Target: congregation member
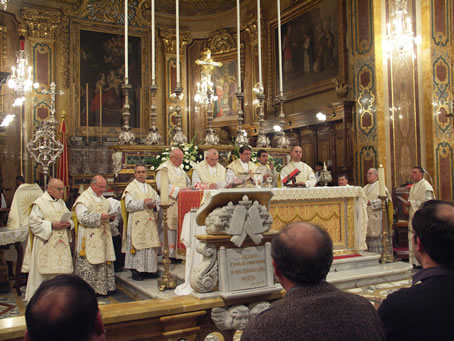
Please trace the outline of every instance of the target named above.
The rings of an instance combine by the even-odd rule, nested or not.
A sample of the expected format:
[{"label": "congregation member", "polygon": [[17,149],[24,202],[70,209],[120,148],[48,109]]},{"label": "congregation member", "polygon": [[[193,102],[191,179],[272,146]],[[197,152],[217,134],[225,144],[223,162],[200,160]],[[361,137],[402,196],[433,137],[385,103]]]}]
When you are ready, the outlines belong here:
[{"label": "congregation member", "polygon": [[349,183],[349,182],[348,178],[346,174],[342,174],[338,176],[338,186],[350,186]]},{"label": "congregation member", "polygon": [[178,217],[178,205],[177,200],[180,191],[190,188],[191,184],[190,180],[183,168],[183,164],[182,164],[184,156],[183,152],[179,149],[175,147],[170,153],[169,159],[160,165],[157,170],[156,181],[157,187],[161,192],[161,169],[165,167],[168,169],[168,194],[170,203],[175,203],[167,209],[168,215],[168,232],[169,254],[170,258],[176,259],[177,255],[176,249],[177,241]]},{"label": "congregation member", "polygon": [[387,296],[379,308],[378,312],[384,324],[388,340],[454,340],[454,334],[452,309],[454,302],[454,203],[436,200],[431,200],[422,204],[421,208],[414,213],[412,224],[413,229],[412,242],[415,255],[423,269],[414,275],[412,281],[412,286],[408,288],[403,288]]},{"label": "congregation member", "polygon": [[239,158],[230,163],[227,167],[226,176],[226,181],[228,185],[245,185],[249,183],[252,184],[254,183],[254,175],[256,172],[258,166],[251,162],[252,151],[251,147],[244,145],[239,148]]},{"label": "congregation member", "polygon": [[[379,198],[379,189],[378,172],[376,168],[370,168],[367,173],[367,178],[368,184],[364,186],[363,190],[367,200],[367,207],[368,221],[366,239],[366,243],[369,251],[379,253],[383,252],[382,241],[382,233],[383,229],[382,224],[382,210],[381,201]],[[388,204],[392,203],[390,194],[387,188],[385,190]]]},{"label": "congregation member", "polygon": [[92,287],[82,279],[75,275],[60,275],[52,279],[43,282],[31,299],[27,306],[25,314],[26,327],[24,338],[25,341],[99,341],[105,341],[105,330],[98,304],[96,294]]},{"label": "congregation member", "polygon": [[280,175],[281,181],[294,171],[296,168],[300,172],[296,178],[296,185],[300,187],[314,187],[317,181],[313,171],[311,167],[305,163],[301,161],[303,154],[301,146],[293,146],[290,155],[291,161],[281,170]]},{"label": "congregation member", "polygon": [[192,186],[197,189],[211,189],[224,188],[226,184],[225,182],[226,176],[226,169],[218,162],[219,158],[219,154],[217,150],[213,149],[209,149],[206,153],[205,160],[199,163],[195,164],[193,168],[192,179]]},{"label": "congregation member", "polygon": [[71,274],[73,271],[73,263],[70,244],[71,240],[71,229],[75,226],[71,219],[71,213],[66,206],[62,199],[65,188],[63,182],[58,179],[51,179],[48,184],[47,191],[34,201],[31,211],[29,219],[31,235],[28,243],[25,263],[29,266],[25,300],[29,301],[39,286],[43,281],[54,277],[59,274]]},{"label": "congregation member", "polygon": [[385,340],[385,333],[383,325],[376,311],[368,300],[360,296],[340,290],[325,280],[333,260],[333,246],[332,241],[327,231],[318,226],[301,222],[296,222],[288,225],[273,239],[271,249],[273,266],[275,275],[286,291],[285,297],[252,320],[244,331],[241,341],[255,341],[328,340],[333,341],[340,340]]},{"label": "congregation member", "polygon": [[269,153],[264,150],[259,150],[257,153],[257,164],[258,166],[256,172],[261,174],[263,178],[263,182],[266,183],[268,179],[269,178],[273,179],[271,183],[273,187],[276,187],[279,175],[275,169],[273,164],[269,159]]},{"label": "congregation member", "polygon": [[152,278],[159,277],[158,272],[158,256],[161,246],[157,224],[157,209],[159,202],[159,198],[156,192],[150,185],[146,183],[146,169],[144,165],[136,165],[134,172],[135,179],[127,186],[122,196],[127,213],[128,211],[127,221],[123,230],[123,246],[122,250],[125,254],[125,269],[131,269],[133,280],[141,281],[145,278]]},{"label": "congregation member", "polygon": [[79,196],[74,204],[73,209],[76,213],[78,224],[78,232],[76,238],[76,244],[75,248],[76,252],[75,273],[81,277],[91,285],[97,294],[102,295],[107,295],[109,291],[115,291],[115,275],[113,262],[116,260],[109,221],[115,219],[115,215],[109,215],[110,203],[103,195],[107,187],[106,179],[101,175],[97,175],[92,178],[89,188]]},{"label": "congregation member", "polygon": [[413,167],[411,171],[411,179],[413,183],[410,189],[408,200],[403,204],[409,208],[409,221],[408,234],[409,256],[409,261],[412,265],[416,267],[420,267],[416,258],[415,255],[412,242],[413,237],[412,228],[411,224],[413,216],[420,207],[424,202],[429,200],[434,199],[434,193],[433,189],[431,185],[428,181],[424,179],[424,171],[422,167]]}]

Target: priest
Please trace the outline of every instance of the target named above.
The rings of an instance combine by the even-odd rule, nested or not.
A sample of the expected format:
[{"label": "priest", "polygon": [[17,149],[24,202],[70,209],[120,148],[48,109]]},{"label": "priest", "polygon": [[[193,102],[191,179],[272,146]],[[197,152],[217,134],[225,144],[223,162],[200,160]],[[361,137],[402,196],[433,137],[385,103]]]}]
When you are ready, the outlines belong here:
[{"label": "priest", "polygon": [[269,178],[271,178],[271,183],[272,187],[276,187],[278,178],[279,175],[275,169],[273,164],[269,159],[269,155],[267,151],[263,150],[259,150],[257,153],[257,173],[259,173],[263,176],[263,181],[266,183]]},{"label": "priest", "polygon": [[280,175],[282,181],[290,174],[297,169],[300,173],[296,177],[296,185],[300,187],[311,187],[315,186],[316,182],[316,178],[313,171],[311,167],[305,163],[301,161],[303,153],[302,152],[302,148],[299,146],[294,146],[292,149],[290,154],[291,162],[282,169]]},{"label": "priest", "polygon": [[158,277],[158,254],[161,246],[158,233],[156,209],[159,202],[159,198],[156,192],[150,185],[146,183],[146,169],[144,165],[140,164],[135,166],[134,174],[135,178],[126,188],[121,199],[122,206],[128,214],[124,218],[125,223],[123,231],[122,244],[122,250],[125,254],[125,268],[131,269],[133,280],[141,281],[145,278],[151,278]]},{"label": "priest", "polygon": [[205,160],[193,166],[192,181],[192,186],[197,189],[210,189],[223,188],[225,187],[226,171],[225,167],[218,163],[219,155],[218,151],[215,149],[209,149],[206,153]]},{"label": "priest", "polygon": [[[228,185],[244,185],[248,183],[254,183],[254,175],[257,169],[257,165],[250,161],[252,155],[252,151],[250,147],[245,145],[245,146],[240,147],[239,152],[240,158],[233,161],[227,167],[226,177],[226,181]],[[262,179],[261,174],[259,179]]]},{"label": "priest", "polygon": [[180,191],[190,187],[191,183],[189,178],[185,172],[182,164],[184,156],[183,152],[180,149],[176,148],[170,152],[170,158],[159,166],[157,170],[156,181],[157,187],[161,192],[160,170],[164,167],[168,169],[168,178],[169,182],[168,189],[170,203],[175,203],[168,210],[168,231],[169,253],[169,257],[176,259],[177,254],[176,250],[178,219],[178,202],[177,204],[178,195]]},{"label": "priest", "polygon": [[110,226],[108,221],[116,219],[116,214],[109,215],[110,203],[103,195],[107,187],[106,179],[101,175],[97,175],[90,181],[90,187],[79,196],[74,204],[73,209],[76,214],[79,226],[76,238],[76,254],[75,273],[81,277],[92,286],[96,293],[102,295],[107,295],[109,291],[115,291],[115,278],[114,267],[115,255]]},{"label": "priest", "polygon": [[31,234],[28,247],[31,252],[26,254],[31,258],[26,261],[29,265],[29,273],[26,290],[25,300],[29,301],[42,282],[52,278],[60,274],[71,274],[73,271],[73,265],[70,245],[71,237],[70,230],[75,226],[71,219],[71,214],[62,199],[65,188],[63,182],[58,179],[51,179],[48,184],[47,191],[34,201],[30,216],[30,228]]},{"label": "priest", "polygon": [[420,265],[415,256],[413,245],[413,235],[412,221],[414,213],[420,208],[423,202],[434,199],[434,193],[433,188],[429,182],[424,179],[424,168],[417,166],[411,169],[411,180],[415,183],[411,186],[409,194],[408,200],[403,204],[409,208],[409,225],[408,229],[409,261],[412,264],[416,267],[419,267]]}]

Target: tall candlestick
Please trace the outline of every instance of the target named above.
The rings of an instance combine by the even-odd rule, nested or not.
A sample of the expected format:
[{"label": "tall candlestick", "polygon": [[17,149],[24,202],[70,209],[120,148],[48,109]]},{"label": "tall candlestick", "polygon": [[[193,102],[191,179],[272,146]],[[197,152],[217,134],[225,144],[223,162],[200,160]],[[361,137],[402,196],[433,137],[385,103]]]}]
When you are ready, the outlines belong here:
[{"label": "tall candlestick", "polygon": [[152,12],[151,25],[152,37],[151,41],[152,49],[152,83],[154,83],[155,79],[155,32],[155,0],[151,0],[151,8]]},{"label": "tall candlestick", "polygon": [[125,84],[128,84],[128,39],[128,0],[125,0],[125,18],[124,16],[125,24],[124,30],[125,34]]},{"label": "tall candlestick", "polygon": [[180,67],[179,48],[179,0],[176,0],[176,47],[176,77],[177,87],[180,87]]},{"label": "tall candlestick", "polygon": [[379,168],[378,167],[378,172],[379,190],[379,196],[383,196],[382,197],[386,196],[385,187],[385,176],[384,169],[381,164]]},{"label": "tall candlestick", "polygon": [[277,0],[277,9],[278,29],[278,46],[279,66],[279,95],[283,97],[283,90],[282,71],[282,54],[281,33],[281,25],[280,4],[280,0]]},{"label": "tall candlestick", "polygon": [[238,69],[238,92],[241,93],[241,63],[240,44],[240,4],[239,0],[237,0],[237,49]]},{"label": "tall candlestick", "polygon": [[99,89],[99,93],[100,109],[99,115],[100,123],[100,140],[102,143],[103,137],[103,124],[102,120],[103,116],[102,111],[103,109],[102,104],[103,106],[102,98],[103,94],[102,93],[102,84]]},{"label": "tall candlestick", "polygon": [[168,194],[168,169],[165,167],[160,170],[160,203],[163,205],[168,205],[169,201]]},{"label": "tall candlestick", "polygon": [[88,94],[89,96],[88,89],[88,83],[86,83],[86,140],[88,144],[88,133],[89,115],[89,103]]},{"label": "tall candlestick", "polygon": [[261,15],[260,0],[257,0],[257,19],[258,39],[258,54],[259,74],[259,86],[261,89],[263,85],[262,78],[262,63],[261,44]]}]

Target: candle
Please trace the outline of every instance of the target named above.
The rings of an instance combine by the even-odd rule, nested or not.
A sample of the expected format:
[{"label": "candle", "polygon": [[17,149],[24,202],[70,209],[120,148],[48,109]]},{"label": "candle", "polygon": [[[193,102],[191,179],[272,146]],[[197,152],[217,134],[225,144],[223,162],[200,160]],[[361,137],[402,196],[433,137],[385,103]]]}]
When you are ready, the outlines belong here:
[{"label": "candle", "polygon": [[125,0],[125,29],[124,27],[125,35],[125,84],[128,84],[128,39],[128,0]]},{"label": "candle", "polygon": [[88,95],[89,97],[88,88],[88,83],[86,83],[86,140],[88,144],[88,131],[89,113],[89,102]]},{"label": "candle", "polygon": [[283,90],[282,71],[282,54],[281,33],[281,25],[280,4],[280,0],[277,0],[277,9],[278,29],[278,47],[279,67],[279,95],[283,97]]},{"label": "candle", "polygon": [[176,0],[176,77],[177,87],[180,87],[180,67],[179,48],[179,0]]},{"label": "candle", "polygon": [[258,54],[259,74],[259,86],[261,89],[263,85],[262,78],[262,63],[261,44],[261,17],[260,0],[257,0],[257,19],[258,39]]},{"label": "candle", "polygon": [[152,38],[151,42],[152,46],[152,83],[154,83],[155,79],[155,0],[151,0],[151,9],[152,13],[151,24]]},{"label": "candle", "polygon": [[239,0],[237,0],[237,49],[238,69],[238,92],[241,92],[241,64],[240,45],[240,5]]},{"label": "candle", "polygon": [[102,143],[103,137],[103,133],[102,112],[102,104],[103,106],[102,97],[102,85],[100,85],[99,92],[100,110],[99,116],[100,122],[100,139]]},{"label": "candle", "polygon": [[168,169],[165,167],[160,170],[160,203],[163,205],[168,205],[169,201],[168,194]]},{"label": "candle", "polygon": [[381,164],[379,168],[378,167],[378,172],[379,190],[379,196],[382,197],[386,196],[385,187],[385,176],[384,169]]}]

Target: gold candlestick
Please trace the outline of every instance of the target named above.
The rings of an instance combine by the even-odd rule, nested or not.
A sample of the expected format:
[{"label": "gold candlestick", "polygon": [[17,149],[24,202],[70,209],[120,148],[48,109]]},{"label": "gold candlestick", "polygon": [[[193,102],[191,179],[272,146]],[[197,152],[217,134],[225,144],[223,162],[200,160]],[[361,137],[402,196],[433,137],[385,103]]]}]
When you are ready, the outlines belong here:
[{"label": "gold candlestick", "polygon": [[168,236],[168,227],[167,222],[168,218],[167,209],[173,205],[174,203],[170,204],[160,204],[160,206],[163,210],[163,222],[164,244],[164,250],[163,252],[164,256],[162,262],[164,266],[164,273],[158,280],[159,291],[163,291],[166,289],[174,289],[177,285],[176,279],[170,274],[170,267],[171,261],[169,257],[170,251],[169,253]]},{"label": "gold candlestick", "polygon": [[[387,206],[386,201],[387,197],[386,195],[384,196],[379,196],[380,200],[381,200],[382,210],[382,246],[383,250],[381,256],[380,261],[382,264],[386,263],[390,263],[394,261],[392,250],[390,253],[390,249],[389,236],[391,235],[390,231],[390,227],[388,223],[387,210]],[[391,242],[391,246],[392,248],[392,244]]]}]

